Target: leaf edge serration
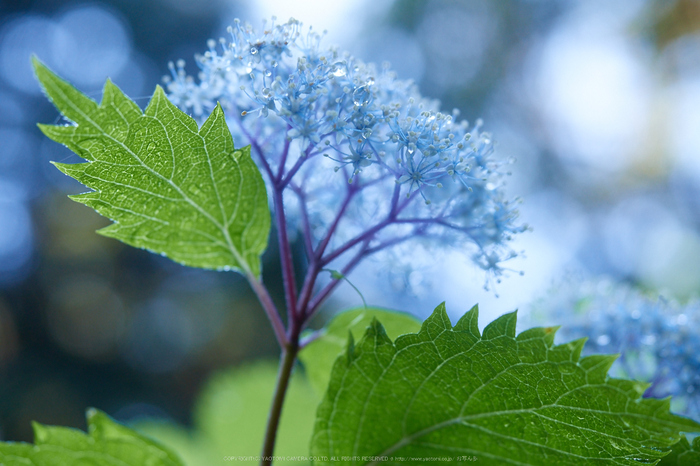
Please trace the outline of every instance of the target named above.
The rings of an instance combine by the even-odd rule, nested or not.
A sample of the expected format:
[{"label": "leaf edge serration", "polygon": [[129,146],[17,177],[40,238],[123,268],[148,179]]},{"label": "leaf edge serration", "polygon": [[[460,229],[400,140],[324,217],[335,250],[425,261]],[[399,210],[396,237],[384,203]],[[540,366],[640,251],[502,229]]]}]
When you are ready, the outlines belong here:
[{"label": "leaf edge serration", "polygon": [[[400,350],[416,343],[417,339],[431,334],[435,337],[444,331],[459,332],[472,346],[480,341],[499,339],[510,340],[524,344],[529,340],[544,343],[547,354],[562,360],[562,364],[572,364],[588,371],[588,383],[605,387],[626,393],[632,404],[644,406],[653,411],[657,422],[669,430],[665,433],[657,432],[655,439],[656,446],[640,446],[648,456],[647,460],[654,464],[671,451],[671,447],[682,438],[680,432],[700,432],[700,424],[692,420],[670,413],[670,397],[663,399],[643,398],[644,391],[650,386],[646,383],[609,377],[607,372],[619,355],[596,355],[581,357],[581,352],[586,341],[585,337],[555,346],[554,339],[558,327],[535,327],[515,334],[517,311],[500,316],[485,327],[483,333],[478,332],[478,306],[475,306],[462,316],[453,327],[443,301],[423,323],[419,332],[399,336],[392,342],[379,321],[375,319],[358,342],[350,338],[345,353],[336,360],[326,394],[318,409],[316,423],[311,443],[311,455],[317,457],[331,454],[342,455],[348,452],[339,453],[318,448],[320,435],[328,437],[327,420],[323,419],[324,409],[337,398],[340,388],[337,375],[345,373],[366,353],[376,353],[377,348],[384,347],[395,356]],[[369,456],[382,457],[383,462],[404,445],[373,453]],[[635,415],[631,412],[620,413],[611,412],[610,415]],[[375,464],[370,462],[357,461],[350,464]],[[528,354],[519,355],[527,361]],[[659,438],[664,447],[659,448]],[[629,463],[613,463],[608,464],[633,464]],[[640,458],[627,458],[635,461]],[[315,464],[327,464],[321,461]]]},{"label": "leaf edge serration", "polygon": [[[49,464],[57,464],[55,456],[65,459],[72,458],[71,464],[77,464],[78,460],[97,461],[112,465],[125,464],[125,455],[132,459],[147,460],[149,465],[184,466],[182,460],[172,450],[158,442],[115,421],[105,413],[95,408],[86,409],[87,432],[69,427],[45,425],[35,421],[31,423],[34,434],[34,443],[16,442],[0,442],[0,464],[8,466],[22,465],[41,466]],[[130,450],[132,446],[133,456]]]},{"label": "leaf edge serration", "polygon": [[[117,239],[131,246],[166,256],[182,265],[217,270],[237,270],[245,275],[259,277],[261,273],[261,256],[267,247],[271,221],[265,184],[260,173],[251,157],[250,146],[234,148],[221,105],[217,105],[201,127],[188,115],[181,111],[169,101],[162,87],[158,85],[144,112],[108,78],[105,83],[102,101],[98,104],[52,71],[36,57],[32,55],[32,64],[37,78],[46,97],[72,125],[56,125],[38,124],[39,129],[49,138],[64,145],[86,161],[69,165],[51,161],[60,171],[84,184],[92,190],[68,197],[91,207],[101,215],[111,220],[111,224],[97,231],[101,235]],[[155,240],[148,244],[143,241],[144,236],[134,233],[132,224],[123,224],[117,216],[109,214],[100,187],[90,183],[91,177],[85,173],[92,163],[105,161],[98,160],[76,142],[75,133],[80,124],[75,122],[83,118],[91,122],[92,113],[86,113],[85,109],[95,112],[104,111],[109,104],[120,105],[126,116],[122,116],[128,131],[137,123],[126,118],[156,117],[159,110],[164,108],[176,116],[183,126],[202,140],[206,146],[206,138],[216,121],[217,126],[213,132],[218,131],[230,141],[230,153],[225,156],[230,158],[241,184],[245,183],[245,194],[251,194],[247,201],[252,207],[246,208],[248,221],[242,232],[238,231],[239,236],[232,238],[230,228],[240,220],[232,218],[227,220],[220,200],[222,218],[219,223],[196,202],[189,199],[185,189],[163,178],[164,183],[170,182],[174,189],[205,217],[211,220],[210,227],[220,234],[220,241],[211,243],[221,251],[215,260],[200,259],[194,249],[173,252],[167,242],[162,248]],[[112,137],[105,129],[102,137],[109,137],[118,143],[124,142]],[[212,170],[211,181],[216,192],[217,181]],[[177,155],[173,148],[173,164]],[[127,186],[136,190],[138,185]],[[232,259],[226,260],[224,255],[229,255]],[[93,135],[89,137],[96,140],[98,136]],[[103,129],[96,123],[95,128]],[[211,137],[222,136],[218,133]]]}]

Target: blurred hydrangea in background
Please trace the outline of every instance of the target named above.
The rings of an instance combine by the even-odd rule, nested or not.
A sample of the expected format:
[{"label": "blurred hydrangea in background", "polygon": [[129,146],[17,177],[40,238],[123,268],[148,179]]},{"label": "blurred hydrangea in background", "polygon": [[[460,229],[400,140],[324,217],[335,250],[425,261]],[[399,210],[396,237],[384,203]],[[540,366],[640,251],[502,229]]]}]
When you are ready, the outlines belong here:
[{"label": "blurred hydrangea in background", "polygon": [[[369,63],[389,61],[400,79],[413,79],[421,95],[460,111],[460,117],[474,123],[481,117],[485,120],[498,161],[517,160],[500,168],[514,173],[496,184],[506,200],[521,195],[520,216],[534,231],[514,236],[510,249],[528,252],[507,262],[510,269],[526,271],[523,277],[513,274],[489,292],[483,291],[484,273],[473,269],[468,254],[433,254],[433,265],[421,269],[405,265],[400,256],[434,253],[406,247],[372,262],[385,278],[356,272],[348,277],[371,303],[425,314],[443,299],[457,316],[479,301],[483,323],[515,308],[523,309],[569,267],[651,290],[666,289],[669,302],[684,301],[700,291],[700,62],[700,5],[696,0],[578,0],[562,2],[463,0],[345,0],[333,2],[279,0],[243,1],[125,0],[81,1],[22,0],[0,2],[0,356],[0,437],[30,440],[30,421],[83,427],[85,406],[97,406],[123,420],[150,413],[190,422],[191,403],[211,370],[275,354],[274,340],[253,296],[234,274],[193,271],[94,234],[106,221],[65,196],[82,190],[47,162],[78,162],[76,155],[41,136],[34,123],[57,121],[58,116],[31,75],[29,57],[32,52],[97,100],[107,75],[141,105],[168,71],[167,62],[186,58],[185,74],[195,76],[202,70],[192,58],[206,49],[208,39],[226,37],[235,17],[245,18],[260,29],[259,19],[275,15],[284,23],[291,16],[329,34],[323,40]],[[348,177],[332,168],[354,171],[354,163],[368,175],[377,167],[356,158],[347,142],[341,153],[320,159],[345,186]],[[267,97],[251,81],[246,84],[244,125],[254,128]],[[672,321],[681,336],[696,320],[697,310],[651,300],[644,306],[653,314],[687,315],[687,325]],[[326,307],[331,311],[362,303],[354,289],[344,283]],[[264,258],[265,275],[278,300],[281,296],[275,247]],[[439,189],[427,185],[423,194],[439,206]],[[484,139],[470,128],[473,142]]]},{"label": "blurred hydrangea in background", "polygon": [[644,293],[630,286],[619,285],[607,280],[586,280],[571,278],[550,291],[548,295],[538,300],[532,305],[526,326],[533,324],[546,325],[556,322],[562,325],[556,336],[561,343],[580,338],[589,338],[584,350],[585,355],[615,353],[621,355],[610,370],[610,376],[646,381],[651,385],[643,396],[661,398],[672,396],[672,410],[700,420],[700,301],[695,300],[684,304],[665,298],[654,293]]}]

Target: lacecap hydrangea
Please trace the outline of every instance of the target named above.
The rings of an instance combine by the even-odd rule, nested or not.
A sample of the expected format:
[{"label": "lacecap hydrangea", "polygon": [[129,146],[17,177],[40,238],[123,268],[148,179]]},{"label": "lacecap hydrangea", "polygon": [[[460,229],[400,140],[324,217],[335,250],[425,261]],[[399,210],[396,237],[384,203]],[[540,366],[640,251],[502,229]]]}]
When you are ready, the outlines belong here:
[{"label": "lacecap hydrangea", "polygon": [[433,244],[450,245],[469,252],[475,263],[497,277],[503,272],[502,262],[516,255],[506,243],[526,227],[516,224],[516,202],[505,199],[503,191],[503,164],[493,159],[493,139],[478,120],[474,126],[457,119],[458,111],[446,114],[439,111],[439,102],[422,97],[413,82],[399,80],[387,65],[378,68],[323,44],[322,36],[309,29],[302,33],[302,24],[293,19],[277,25],[274,18],[258,32],[250,25],[237,21],[228,29],[229,39],[209,40],[209,50],[195,60],[201,70],[197,78],[186,75],[184,60],[170,66],[173,77],[166,77],[169,98],[180,108],[202,121],[219,101],[225,111],[237,147],[250,144],[255,158],[268,179],[271,200],[281,193],[272,209],[284,208],[284,218],[291,230],[303,233],[308,255],[323,250],[330,261],[349,262],[417,237]]},{"label": "lacecap hydrangea", "polygon": [[545,325],[554,322],[566,322],[557,335],[563,342],[578,338],[589,338],[584,350],[586,354],[616,353],[620,355],[609,372],[613,376],[646,381],[651,385],[643,396],[661,398],[673,395],[674,411],[689,416],[696,420],[700,419],[700,303],[696,300],[683,304],[657,296],[645,294],[634,288],[604,280],[589,280],[573,279],[559,285],[533,306],[530,321]]}]

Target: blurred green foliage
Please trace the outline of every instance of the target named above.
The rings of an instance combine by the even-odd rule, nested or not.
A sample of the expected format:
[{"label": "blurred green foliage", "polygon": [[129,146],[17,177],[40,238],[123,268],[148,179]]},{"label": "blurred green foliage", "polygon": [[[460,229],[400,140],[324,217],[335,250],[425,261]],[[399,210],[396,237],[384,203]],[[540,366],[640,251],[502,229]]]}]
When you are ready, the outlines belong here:
[{"label": "blurred green foliage", "polygon": [[[259,361],[255,363],[217,372],[205,385],[194,407],[192,430],[172,422],[151,420],[141,421],[135,425],[136,429],[158,440],[180,454],[188,466],[203,466],[225,464],[224,456],[256,456],[260,454],[268,412],[277,376],[277,364],[273,361]],[[349,333],[356,339],[360,339],[374,319],[381,319],[392,339],[402,334],[418,332],[421,322],[409,314],[377,308],[358,308],[339,313],[324,328],[323,333],[300,352],[300,359],[304,366],[298,367],[292,377],[286,398],[276,445],[276,456],[308,456],[311,436],[316,416],[316,409],[326,389],[333,364],[346,348]],[[298,461],[276,462],[276,464],[305,464]]]},{"label": "blurred green foliage", "polygon": [[[181,455],[188,466],[231,464],[223,459],[228,456],[259,456],[261,451],[268,411],[276,381],[277,367],[275,361],[261,361],[250,365],[226,370],[214,375],[203,389],[194,411],[194,426],[191,430],[177,425],[163,422],[145,421],[136,424],[136,429],[158,440]],[[276,456],[308,456],[309,444],[315,419],[316,408],[320,399],[314,392],[301,371],[296,371],[292,377],[286,397],[275,452]],[[279,461],[275,464],[294,464],[299,466],[305,463],[297,461]],[[256,465],[259,461],[235,462]]]},{"label": "blurred green foliage", "polygon": [[661,459],[659,466],[695,466],[700,464],[700,437],[696,437],[691,444],[688,440],[686,436],[682,436],[681,440],[673,446],[671,453]]}]

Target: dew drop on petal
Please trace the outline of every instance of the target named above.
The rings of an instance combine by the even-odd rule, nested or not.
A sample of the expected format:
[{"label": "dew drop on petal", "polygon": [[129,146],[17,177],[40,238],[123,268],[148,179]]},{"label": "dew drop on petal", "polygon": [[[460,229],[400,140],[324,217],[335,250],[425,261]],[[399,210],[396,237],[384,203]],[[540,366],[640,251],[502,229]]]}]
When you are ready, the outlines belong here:
[{"label": "dew drop on petal", "polygon": [[353,103],[358,106],[362,106],[368,103],[370,98],[370,94],[366,86],[363,86],[358,88],[353,91]]},{"label": "dew drop on petal", "polygon": [[346,66],[342,63],[335,63],[331,69],[331,73],[335,76],[338,77],[342,77],[346,75],[347,73]]}]

